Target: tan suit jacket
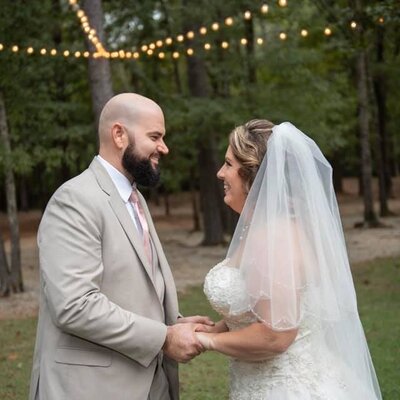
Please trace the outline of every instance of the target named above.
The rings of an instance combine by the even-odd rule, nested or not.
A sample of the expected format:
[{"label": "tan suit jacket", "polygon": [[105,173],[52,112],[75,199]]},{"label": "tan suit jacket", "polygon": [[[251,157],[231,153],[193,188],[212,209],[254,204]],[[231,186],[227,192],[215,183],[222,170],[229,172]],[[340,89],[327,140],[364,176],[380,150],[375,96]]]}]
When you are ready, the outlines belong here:
[{"label": "tan suit jacket", "polygon": [[[166,334],[166,325],[174,324],[178,316],[178,305],[174,281],[143,197],[139,196],[148,220],[150,234],[159,258],[160,267],[165,283],[165,294],[164,305],[160,301],[151,278],[151,269],[136,229],[123,201],[107,172],[98,160],[94,159],[88,169],[59,188],[49,202],[39,227],[38,240],[40,261],[41,291],[40,309],[29,400],[146,400],[153,380],[155,368],[162,358],[160,353]],[[168,379],[171,399],[178,400],[178,367],[174,361],[164,357],[162,364]],[[152,387],[152,393],[157,393],[157,388]]]}]

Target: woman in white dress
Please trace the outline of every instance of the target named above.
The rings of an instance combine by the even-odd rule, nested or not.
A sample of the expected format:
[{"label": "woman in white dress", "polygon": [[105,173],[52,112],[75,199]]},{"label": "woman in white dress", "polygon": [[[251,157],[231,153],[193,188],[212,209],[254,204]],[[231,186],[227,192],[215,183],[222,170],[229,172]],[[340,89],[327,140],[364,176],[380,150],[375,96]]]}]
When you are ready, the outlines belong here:
[{"label": "woman in white dress", "polygon": [[253,120],[233,130],[230,136],[224,164],[216,176],[224,182],[225,203],[240,215],[226,259],[212,269],[207,275],[204,286],[205,292],[211,304],[224,318],[214,326],[212,333],[197,333],[205,349],[219,352],[230,357],[230,400],[377,400],[382,398],[358,314],[355,294],[335,195],[332,184],[332,169],[314,141],[288,122],[276,126],[266,120]]}]

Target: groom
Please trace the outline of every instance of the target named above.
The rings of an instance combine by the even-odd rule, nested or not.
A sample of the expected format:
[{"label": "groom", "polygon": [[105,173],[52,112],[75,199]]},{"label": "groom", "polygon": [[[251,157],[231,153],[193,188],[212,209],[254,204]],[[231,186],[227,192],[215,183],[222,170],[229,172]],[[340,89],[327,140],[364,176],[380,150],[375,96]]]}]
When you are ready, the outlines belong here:
[{"label": "groom", "polygon": [[178,318],[178,305],[174,281],[144,199],[136,188],[136,184],[151,186],[157,183],[159,177],[158,160],[169,151],[164,141],[165,130],[163,113],[159,106],[150,99],[131,93],[114,96],[104,107],[99,122],[99,154],[83,173],[62,185],[55,193],[48,204],[39,228],[38,239],[40,262],[41,292],[39,318],[29,400],[175,400],[179,398],[177,362],[187,362],[203,350],[193,331],[205,329],[213,323],[204,317]]}]

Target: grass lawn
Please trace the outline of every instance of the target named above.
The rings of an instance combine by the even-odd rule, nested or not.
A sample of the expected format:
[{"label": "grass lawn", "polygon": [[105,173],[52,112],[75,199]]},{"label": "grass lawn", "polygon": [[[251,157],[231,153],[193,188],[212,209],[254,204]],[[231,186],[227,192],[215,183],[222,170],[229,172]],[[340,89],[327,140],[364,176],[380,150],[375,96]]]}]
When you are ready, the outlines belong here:
[{"label": "grass lawn", "polygon": [[[358,298],[359,309],[383,395],[384,400],[400,400],[400,290],[400,258],[376,261],[355,266],[353,272]],[[25,400],[27,397],[36,325],[36,319],[24,319],[20,320],[0,320],[0,400]],[[228,379],[227,362],[225,358],[219,355],[211,353],[205,353],[188,364],[182,365],[180,369],[181,385],[181,396],[183,400],[220,400],[227,399],[228,393]],[[206,314],[217,320],[216,314],[212,312],[204,296],[200,287],[194,287],[180,297],[181,312],[185,315],[200,314]]]}]

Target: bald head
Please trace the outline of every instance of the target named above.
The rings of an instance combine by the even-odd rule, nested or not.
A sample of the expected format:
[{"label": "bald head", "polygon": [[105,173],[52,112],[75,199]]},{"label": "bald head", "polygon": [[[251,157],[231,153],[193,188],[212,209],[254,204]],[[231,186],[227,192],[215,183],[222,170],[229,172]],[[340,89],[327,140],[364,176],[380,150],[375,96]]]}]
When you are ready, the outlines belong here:
[{"label": "bald head", "polygon": [[[132,93],[124,93],[111,98],[106,104],[103,109],[99,119],[99,154],[103,159],[107,161],[130,179],[137,178],[139,169],[137,169],[137,162],[143,162],[149,165],[150,170],[158,171],[158,162],[160,157],[167,154],[169,150],[164,142],[165,130],[165,124],[163,112],[159,106],[153,101],[140,95]],[[131,159],[135,160],[132,165],[128,165]]]},{"label": "bald head", "polygon": [[112,140],[111,134],[111,130],[114,124],[117,123],[134,126],[137,123],[143,118],[153,113],[162,113],[161,108],[152,100],[143,96],[133,93],[124,93],[112,97],[105,105],[101,113],[99,120],[99,128],[98,130],[100,146],[105,145]]}]

